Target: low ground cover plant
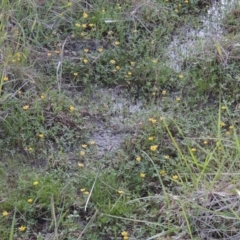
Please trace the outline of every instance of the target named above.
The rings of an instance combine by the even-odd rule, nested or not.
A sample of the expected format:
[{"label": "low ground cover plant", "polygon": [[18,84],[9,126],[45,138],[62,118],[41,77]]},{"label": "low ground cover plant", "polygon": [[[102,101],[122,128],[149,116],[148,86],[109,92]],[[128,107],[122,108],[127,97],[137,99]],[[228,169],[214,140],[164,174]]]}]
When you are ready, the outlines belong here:
[{"label": "low ground cover plant", "polygon": [[239,239],[239,217],[239,158],[240,154],[239,131],[240,97],[239,86],[239,3],[225,13],[222,24],[224,32],[217,38],[193,39],[194,51],[172,64],[174,58],[179,59],[183,52],[173,53],[170,47],[175,36],[186,44],[185,33],[190,29],[202,29],[201,17],[206,16],[214,1],[187,0],[123,1],[39,1],[2,1],[0,17],[0,176],[1,199],[0,204],[0,239],[196,239]]}]

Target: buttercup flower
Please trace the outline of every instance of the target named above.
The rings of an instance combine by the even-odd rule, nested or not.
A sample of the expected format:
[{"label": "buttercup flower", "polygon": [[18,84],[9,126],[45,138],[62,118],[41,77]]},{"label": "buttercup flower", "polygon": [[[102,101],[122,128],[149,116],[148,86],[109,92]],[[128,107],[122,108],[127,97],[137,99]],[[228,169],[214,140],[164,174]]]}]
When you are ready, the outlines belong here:
[{"label": "buttercup flower", "polygon": [[222,106],[221,109],[224,110],[227,108],[224,106]]},{"label": "buttercup flower", "polygon": [[91,145],[94,145],[95,143],[95,141],[89,141],[90,146]]},{"label": "buttercup flower", "polygon": [[44,133],[43,135],[42,133],[38,135],[40,137],[38,138],[42,138],[40,139],[44,138]]},{"label": "buttercup flower", "polygon": [[208,144],[208,141],[205,140],[203,143],[206,145]]},{"label": "buttercup flower", "polygon": [[73,73],[74,76],[78,76],[78,73],[76,72]]},{"label": "buttercup flower", "polygon": [[78,163],[78,167],[82,168],[83,166],[84,168],[84,164],[80,163]]},{"label": "buttercup flower", "polygon": [[176,101],[180,101],[181,99],[178,97],[176,97]]},{"label": "buttercup flower", "polygon": [[128,235],[129,234],[125,231],[124,230],[121,234],[123,237]]},{"label": "buttercup flower", "polygon": [[191,148],[191,152],[196,152],[196,148]]},{"label": "buttercup flower", "polygon": [[151,152],[152,151],[156,151],[158,146],[156,145],[154,145],[150,147]]},{"label": "buttercup flower", "polygon": [[38,181],[34,181],[33,184],[35,186],[36,186],[40,183]]},{"label": "buttercup flower", "polygon": [[116,68],[115,66],[116,70],[120,70],[120,66],[116,66]]},{"label": "buttercup flower", "polygon": [[83,61],[86,65],[88,62],[88,60],[87,59],[83,59]]},{"label": "buttercup flower", "polygon": [[115,45],[119,45],[120,43],[121,42],[115,41]]},{"label": "buttercup flower", "polygon": [[81,24],[80,23],[76,23],[75,26],[79,28],[80,26],[81,28]]},{"label": "buttercup flower", "polygon": [[89,192],[88,191],[84,191],[84,194],[89,195]]},{"label": "buttercup flower", "polygon": [[33,199],[31,197],[29,200],[28,198],[28,203],[32,203],[33,201]]},{"label": "buttercup flower", "polygon": [[140,162],[141,161],[141,157],[139,155],[137,158],[136,156],[136,161]]},{"label": "buttercup flower", "polygon": [[118,191],[119,194],[123,194],[124,192],[121,190]]},{"label": "buttercup flower", "polygon": [[83,14],[83,18],[87,18],[88,16],[88,15],[85,11]]},{"label": "buttercup flower", "polygon": [[145,175],[145,173],[140,173],[140,177],[143,178],[145,178],[146,173]]},{"label": "buttercup flower", "polygon": [[84,52],[87,53],[89,52],[89,49],[84,49]]},{"label": "buttercup flower", "polygon": [[87,26],[86,24],[82,24],[82,28],[84,29],[88,27]]},{"label": "buttercup flower", "polygon": [[80,145],[83,147],[81,148],[86,148],[88,146],[85,144]]},{"label": "buttercup flower", "polygon": [[3,81],[8,81],[9,80],[7,76],[6,75],[3,79]]},{"label": "buttercup flower", "polygon": [[95,25],[91,23],[87,25],[89,25],[89,27],[93,27]]},{"label": "buttercup flower", "polygon": [[175,180],[179,179],[178,178],[177,174],[176,176],[175,174],[172,178]]},{"label": "buttercup flower", "polygon": [[135,62],[131,62],[129,63],[133,66],[135,66]]},{"label": "buttercup flower", "polygon": [[71,108],[69,108],[71,112],[75,110],[76,109],[72,106],[69,107]]},{"label": "buttercup flower", "polygon": [[165,170],[162,170],[158,173],[161,173],[159,174],[163,176],[167,173],[166,172]]},{"label": "buttercup flower", "polygon": [[6,217],[10,214],[6,211],[3,211],[2,215],[5,217]]},{"label": "buttercup flower", "polygon": [[21,225],[23,226],[19,227],[19,231],[24,232],[26,230],[26,226]]},{"label": "buttercup flower", "polygon": [[166,95],[166,90],[163,90],[162,93],[162,95]]},{"label": "buttercup flower", "polygon": [[153,137],[149,137],[148,140],[151,141],[155,138]]},{"label": "buttercup flower", "polygon": [[83,156],[85,155],[85,151],[80,151],[80,155]]},{"label": "buttercup flower", "polygon": [[42,94],[40,97],[43,101],[44,97],[45,99],[45,95]]},{"label": "buttercup flower", "polygon": [[183,77],[183,75],[181,74],[178,76],[181,80]]},{"label": "buttercup flower", "polygon": [[102,48],[98,48],[97,51],[101,53],[103,50]]},{"label": "buttercup flower", "polygon": [[117,62],[114,60],[110,60],[111,65],[112,64],[115,64]]},{"label": "buttercup flower", "polygon": [[29,105],[25,105],[24,107],[23,105],[23,110],[28,110],[29,109]]},{"label": "buttercup flower", "polygon": [[168,154],[167,156],[166,154],[165,159],[169,159],[170,158]]},{"label": "buttercup flower", "polygon": [[79,190],[81,191],[82,192],[83,192],[87,189],[83,188]]}]

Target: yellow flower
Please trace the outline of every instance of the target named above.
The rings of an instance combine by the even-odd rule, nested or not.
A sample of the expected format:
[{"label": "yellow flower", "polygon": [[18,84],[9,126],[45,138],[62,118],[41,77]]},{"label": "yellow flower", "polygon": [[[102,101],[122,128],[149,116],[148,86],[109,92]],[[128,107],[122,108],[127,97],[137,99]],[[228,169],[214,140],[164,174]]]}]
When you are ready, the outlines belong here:
[{"label": "yellow flower", "polygon": [[58,50],[53,51],[57,54],[59,54],[61,52]]},{"label": "yellow flower", "polygon": [[102,48],[98,48],[97,51],[101,53],[103,50]]},{"label": "yellow flower", "polygon": [[87,35],[87,33],[83,32],[82,31],[80,35],[83,37]]},{"label": "yellow flower", "polygon": [[165,170],[162,170],[158,173],[161,173],[159,174],[163,176],[167,173],[166,172]]},{"label": "yellow flower", "polygon": [[117,62],[114,60],[110,60],[111,65],[112,64],[115,64]]},{"label": "yellow flower", "polygon": [[102,9],[102,13],[105,13],[105,9]]},{"label": "yellow flower", "polygon": [[228,131],[227,130],[226,135],[231,135],[231,133],[232,132]]},{"label": "yellow flower", "polygon": [[78,73],[76,72],[73,73],[74,76],[78,76]]},{"label": "yellow flower", "polygon": [[124,236],[123,239],[124,240],[129,240],[129,237],[128,236]]},{"label": "yellow flower", "polygon": [[85,11],[83,14],[83,18],[87,18],[88,16],[88,15]]},{"label": "yellow flower", "polygon": [[120,66],[116,66],[116,68],[115,66],[116,70],[120,70]]},{"label": "yellow flower", "polygon": [[178,178],[177,174],[176,176],[175,174],[172,178],[175,180],[179,179]]},{"label": "yellow flower", "polygon": [[229,129],[233,129],[234,127],[233,126],[229,126]]},{"label": "yellow flower", "polygon": [[120,234],[124,237],[128,235],[128,232],[124,231]]},{"label": "yellow flower", "polygon": [[148,140],[151,141],[155,138],[153,137],[149,137]]},{"label": "yellow flower", "polygon": [[42,138],[40,139],[44,138],[44,133],[43,135],[42,133],[38,135],[40,137],[38,138]]},{"label": "yellow flower", "polygon": [[28,110],[29,109],[29,105],[25,105],[24,107],[23,105],[23,110]]},{"label": "yellow flower", "polygon": [[196,148],[191,148],[191,152],[196,152]]},{"label": "yellow flower", "polygon": [[86,148],[88,146],[85,144],[80,145],[83,147],[81,148]]},{"label": "yellow flower", "polygon": [[8,81],[9,79],[6,75],[3,79],[3,81]]},{"label": "yellow flower", "polygon": [[23,226],[19,227],[19,229],[22,233],[23,232],[26,230],[26,226],[21,225]]},{"label": "yellow flower", "polygon": [[89,52],[89,49],[84,49],[84,52],[87,53]]},{"label": "yellow flower", "polygon": [[222,123],[221,121],[220,126],[222,126],[222,127],[226,125],[223,121]]},{"label": "yellow flower", "polygon": [[75,110],[76,109],[72,106],[69,107],[71,108],[69,108],[71,112]]},{"label": "yellow flower", "polygon": [[183,77],[183,75],[181,74],[178,76],[181,80]]},{"label": "yellow flower", "polygon": [[33,149],[34,148],[30,147],[26,150],[31,151],[33,151]]},{"label": "yellow flower", "polygon": [[141,157],[139,155],[137,158],[136,156],[136,161],[140,162],[141,161]]},{"label": "yellow flower", "polygon": [[176,101],[180,101],[181,99],[178,97],[176,97]]},{"label": "yellow flower", "polygon": [[78,163],[78,167],[83,168],[84,166],[84,164],[82,163]]},{"label": "yellow flower", "polygon": [[93,27],[95,25],[91,23],[87,25],[89,25],[89,27]]},{"label": "yellow flower", "polygon": [[178,9],[173,10],[177,13],[178,13]]},{"label": "yellow flower", "polygon": [[170,158],[168,154],[167,156],[166,154],[165,159],[169,159]]},{"label": "yellow flower", "polygon": [[115,45],[119,45],[120,43],[121,42],[115,41]]},{"label": "yellow flower", "polygon": [[6,211],[3,211],[2,215],[5,217],[6,217],[10,214]]},{"label": "yellow flower", "polygon": [[126,73],[130,76],[133,74],[130,72]]},{"label": "yellow flower", "polygon": [[85,151],[80,151],[80,155],[83,156],[85,155]]},{"label": "yellow flower", "polygon": [[33,201],[33,199],[31,197],[29,200],[28,198],[28,203],[32,203]]},{"label": "yellow flower", "polygon": [[145,175],[145,173],[140,173],[140,177],[143,178],[145,178],[146,173]]},{"label": "yellow flower", "polygon": [[83,192],[87,189],[83,188],[79,190],[81,191],[82,192]]},{"label": "yellow flower", "polygon": [[88,191],[84,191],[84,194],[89,195],[89,192]]},{"label": "yellow flower", "polygon": [[163,90],[162,93],[162,95],[166,95],[166,90]]},{"label": "yellow flower", "polygon": [[84,29],[88,27],[87,26],[86,24],[82,24],[82,28]]},{"label": "yellow flower", "polygon": [[157,120],[153,118],[149,118],[149,121],[153,123],[156,123]]},{"label": "yellow flower", "polygon": [[36,186],[40,183],[38,181],[34,181],[33,184],[35,186]]},{"label": "yellow flower", "polygon": [[81,24],[80,23],[76,23],[75,26],[79,28],[80,26],[81,28]]},{"label": "yellow flower", "polygon": [[47,55],[49,57],[53,54],[50,52],[48,52]]},{"label": "yellow flower", "polygon": [[73,3],[69,2],[67,4],[68,7],[72,6],[72,4]]},{"label": "yellow flower", "polygon": [[150,147],[151,152],[152,151],[156,151],[158,146],[156,145],[154,145]]},{"label": "yellow flower", "polygon": [[94,145],[95,143],[95,141],[89,141],[90,146],[91,145]]},{"label": "yellow flower", "polygon": [[205,140],[203,143],[206,145],[208,144],[208,141]]},{"label": "yellow flower", "polygon": [[221,109],[224,110],[227,108],[224,106],[222,106]]},{"label": "yellow flower", "polygon": [[133,66],[135,66],[135,62],[131,62],[129,63]]},{"label": "yellow flower", "polygon": [[86,65],[88,62],[88,60],[87,59],[83,59],[83,61]]},{"label": "yellow flower", "polygon": [[45,95],[42,94],[40,97],[43,101],[44,97],[45,99]]},{"label": "yellow flower", "polygon": [[121,190],[118,191],[119,194],[123,194],[124,192]]}]

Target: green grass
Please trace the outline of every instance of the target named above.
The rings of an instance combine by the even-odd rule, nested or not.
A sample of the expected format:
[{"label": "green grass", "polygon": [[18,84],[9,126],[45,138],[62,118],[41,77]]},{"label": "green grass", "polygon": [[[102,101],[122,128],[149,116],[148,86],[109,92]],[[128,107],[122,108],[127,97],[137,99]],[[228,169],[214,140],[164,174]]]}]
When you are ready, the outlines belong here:
[{"label": "green grass", "polygon": [[239,119],[240,114],[239,67],[239,3],[225,15],[222,25],[226,32],[220,37],[211,39],[196,39],[193,53],[182,59],[178,69],[170,67],[171,53],[167,50],[175,35],[184,42],[186,29],[201,28],[200,16],[207,13],[212,1],[157,0],[153,1],[63,1],[1,1],[0,26],[0,186],[0,235],[2,240],[29,239],[85,240],[102,239],[170,239],[178,236],[184,239],[218,239],[238,237],[239,221],[238,207],[240,158]]}]

